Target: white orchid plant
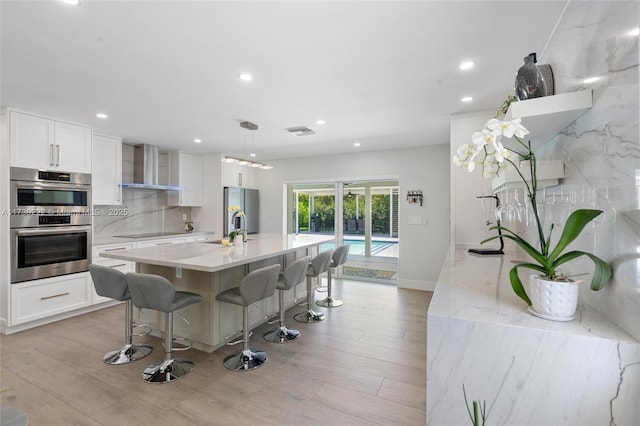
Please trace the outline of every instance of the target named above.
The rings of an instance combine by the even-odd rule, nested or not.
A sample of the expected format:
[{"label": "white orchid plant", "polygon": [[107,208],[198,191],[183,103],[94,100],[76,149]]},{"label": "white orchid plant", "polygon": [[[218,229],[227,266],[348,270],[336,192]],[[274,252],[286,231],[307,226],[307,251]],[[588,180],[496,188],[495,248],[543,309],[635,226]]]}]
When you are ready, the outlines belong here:
[{"label": "white orchid plant", "polygon": [[[599,290],[604,287],[612,276],[610,264],[590,253],[576,250],[564,252],[568,245],[576,239],[587,224],[601,214],[602,210],[577,209],[568,218],[558,241],[553,249],[550,241],[555,224],[551,224],[546,238],[538,211],[536,198],[537,190],[537,160],[529,142],[525,143],[523,138],[530,133],[521,123],[521,119],[503,120],[492,118],[486,124],[482,131],[472,133],[471,142],[460,146],[453,158],[454,165],[465,168],[472,173],[478,165],[482,168],[482,175],[486,178],[494,178],[509,168],[513,168],[524,183],[537,228],[538,244],[533,245],[514,232],[503,226],[494,226],[489,229],[504,231],[502,237],[512,240],[526,252],[535,261],[516,264],[510,271],[510,282],[515,293],[531,307],[531,302],[518,275],[518,268],[524,268],[540,271],[548,280],[566,280],[566,276],[558,271],[559,266],[583,255],[588,257],[596,264],[591,284],[591,290]],[[503,138],[516,140],[516,148],[503,145]],[[521,170],[523,166],[529,168],[529,180]],[[485,243],[501,237],[497,235],[481,242]]]}]

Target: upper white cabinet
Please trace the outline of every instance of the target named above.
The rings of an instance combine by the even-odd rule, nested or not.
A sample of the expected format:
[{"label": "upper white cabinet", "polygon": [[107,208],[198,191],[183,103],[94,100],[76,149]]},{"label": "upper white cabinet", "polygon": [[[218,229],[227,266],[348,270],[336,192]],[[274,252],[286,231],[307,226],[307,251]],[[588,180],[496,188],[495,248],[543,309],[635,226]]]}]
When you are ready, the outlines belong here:
[{"label": "upper white cabinet", "polygon": [[92,199],[94,205],[121,205],[122,201],[122,138],[95,134],[93,135],[92,164]]},{"label": "upper white cabinet", "polygon": [[92,128],[63,122],[15,111],[10,111],[10,135],[11,165],[19,167],[87,173],[91,173],[92,158],[91,154],[92,146]]},{"label": "upper white cabinet", "polygon": [[168,199],[169,205],[176,206],[202,206],[203,200],[203,166],[202,157],[178,151],[172,151],[168,153],[169,165],[169,184],[182,187],[182,190],[169,192]]}]

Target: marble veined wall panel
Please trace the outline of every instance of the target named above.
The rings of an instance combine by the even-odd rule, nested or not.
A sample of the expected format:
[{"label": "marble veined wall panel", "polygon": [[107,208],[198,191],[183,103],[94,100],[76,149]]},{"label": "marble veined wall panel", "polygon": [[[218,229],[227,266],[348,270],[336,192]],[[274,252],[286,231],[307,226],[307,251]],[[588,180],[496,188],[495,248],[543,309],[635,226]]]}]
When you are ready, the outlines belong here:
[{"label": "marble veined wall panel", "polygon": [[640,378],[640,345],[634,343],[587,336],[548,332],[544,330],[456,319],[430,314],[428,320],[427,425],[458,425],[471,424],[466,410],[462,387],[464,383],[469,402],[477,400],[486,402],[487,425],[543,425],[566,426],[635,425],[640,417],[637,388]]},{"label": "marble veined wall panel", "polygon": [[140,234],[156,232],[179,232],[184,231],[184,221],[181,216],[186,213],[189,219],[191,212],[191,207],[167,207],[167,195],[165,191],[138,189],[124,189],[122,196],[122,206],[100,206],[101,210],[108,214],[94,216],[94,239],[119,235]]},{"label": "marble veined wall panel", "polygon": [[[580,297],[640,341],[640,176],[639,99],[639,52],[638,37],[630,32],[639,25],[640,3],[633,1],[588,2],[570,2],[570,4],[540,61],[552,65],[558,94],[588,88],[593,89],[593,107],[553,139],[536,150],[540,159],[561,159],[565,164],[565,178],[560,186],[546,190],[547,201],[554,200],[564,203],[566,208],[594,208],[604,210],[604,216],[586,230],[574,247],[591,251],[614,263],[614,276],[611,285],[599,292],[592,292],[583,287]],[[586,260],[569,264],[567,269],[571,274],[593,270],[590,262]],[[586,77],[598,77],[597,81],[585,84]]]}]

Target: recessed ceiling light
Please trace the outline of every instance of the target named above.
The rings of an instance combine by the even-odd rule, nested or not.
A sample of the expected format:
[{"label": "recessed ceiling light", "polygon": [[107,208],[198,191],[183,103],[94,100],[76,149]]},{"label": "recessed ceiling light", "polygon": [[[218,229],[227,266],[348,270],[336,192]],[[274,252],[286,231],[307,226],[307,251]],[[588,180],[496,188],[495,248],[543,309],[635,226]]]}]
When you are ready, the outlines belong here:
[{"label": "recessed ceiling light", "polygon": [[583,80],[584,84],[589,84],[597,81],[600,80],[600,77],[588,77],[590,78],[586,78]]},{"label": "recessed ceiling light", "polygon": [[321,125],[327,124],[326,123],[326,121],[321,119],[319,120],[318,121],[317,119],[316,124]]},{"label": "recessed ceiling light", "polygon": [[252,157],[256,157],[256,154],[254,153],[250,153],[251,158]]},{"label": "recessed ceiling light", "polygon": [[199,138],[195,138],[194,141],[194,143],[201,143],[202,141],[203,140]]},{"label": "recessed ceiling light", "polygon": [[60,0],[64,3],[70,5],[78,5],[82,2],[79,0]]},{"label": "recessed ceiling light", "polygon": [[474,99],[470,96],[466,96],[460,99],[462,100],[460,101],[465,102],[470,102]]},{"label": "recessed ceiling light", "polygon": [[96,117],[99,118],[104,119],[108,118],[108,115],[104,113],[96,113]]},{"label": "recessed ceiling light", "polygon": [[630,36],[639,36],[640,34],[640,27],[637,27],[627,33],[629,37]]},{"label": "recessed ceiling light", "polygon": [[466,70],[470,69],[474,67],[474,62],[472,61],[465,61],[460,64],[459,67],[462,70]]},{"label": "recessed ceiling light", "polygon": [[359,147],[361,144],[358,142],[356,142],[352,145],[355,147]]},{"label": "recessed ceiling light", "polygon": [[252,76],[251,74],[247,73],[240,73],[239,76],[240,80],[245,81],[251,81],[253,77]]}]

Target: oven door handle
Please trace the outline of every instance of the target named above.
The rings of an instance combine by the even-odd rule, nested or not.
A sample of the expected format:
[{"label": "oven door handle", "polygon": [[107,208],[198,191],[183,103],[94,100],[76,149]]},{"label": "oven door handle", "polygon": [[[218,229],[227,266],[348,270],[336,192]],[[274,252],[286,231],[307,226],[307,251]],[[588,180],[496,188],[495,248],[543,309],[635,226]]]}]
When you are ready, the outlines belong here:
[{"label": "oven door handle", "polygon": [[18,189],[43,189],[66,190],[74,190],[89,191],[91,187],[88,185],[83,184],[63,183],[34,182],[16,181],[12,181],[13,186],[12,191],[16,191]]},{"label": "oven door handle", "polygon": [[83,232],[91,232],[91,226],[71,226],[57,227],[52,227],[32,228],[14,229],[17,236],[26,235],[50,234],[69,233],[70,231]]}]

